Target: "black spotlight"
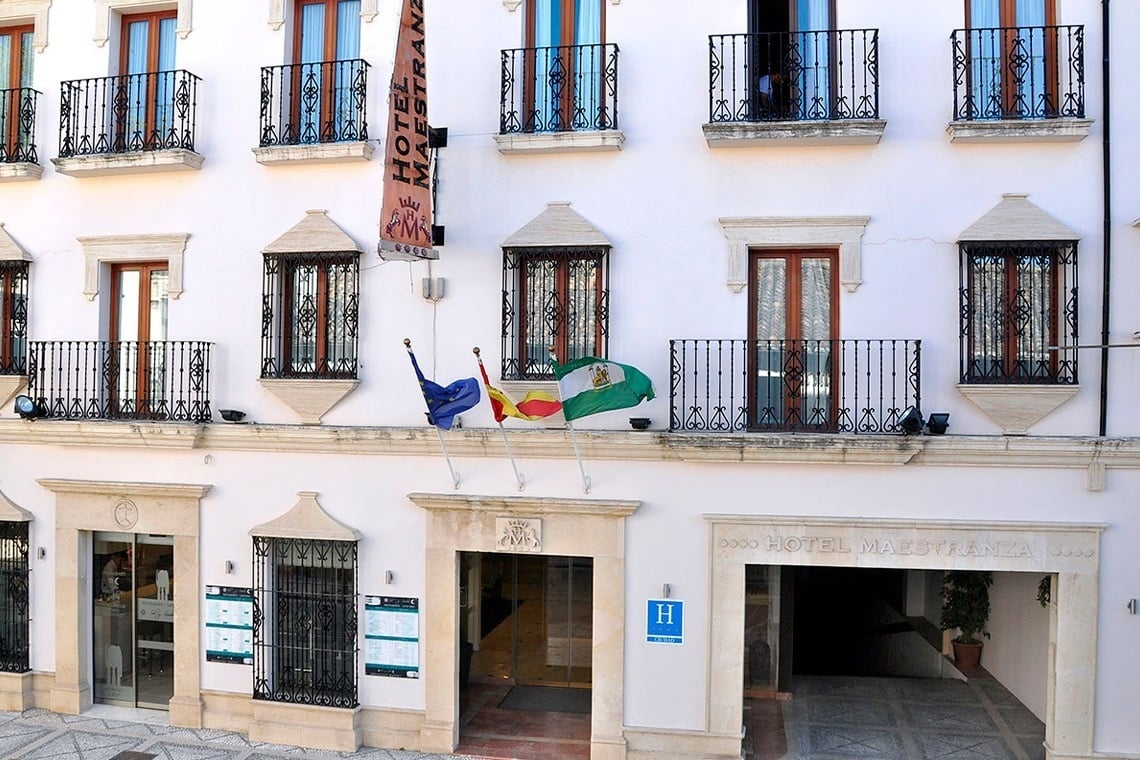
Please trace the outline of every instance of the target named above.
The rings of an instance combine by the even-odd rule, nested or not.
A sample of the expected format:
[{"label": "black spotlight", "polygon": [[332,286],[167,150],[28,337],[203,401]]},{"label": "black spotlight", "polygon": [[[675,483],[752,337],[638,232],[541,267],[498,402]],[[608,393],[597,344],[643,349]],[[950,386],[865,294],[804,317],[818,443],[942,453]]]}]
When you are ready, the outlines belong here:
[{"label": "black spotlight", "polygon": [[45,406],[42,402],[38,402],[26,395],[18,395],[14,401],[14,412],[24,419],[29,420],[33,420],[47,415]]},{"label": "black spotlight", "polygon": [[948,427],[949,413],[931,413],[926,424],[927,431],[932,435],[944,435]]},{"label": "black spotlight", "polygon": [[912,405],[903,410],[899,422],[899,426],[903,433],[909,435],[920,434],[924,425],[924,421],[920,412],[916,407]]},{"label": "black spotlight", "polygon": [[242,421],[247,414],[243,411],[232,409],[219,409],[219,413],[224,421],[234,423],[238,423]]}]

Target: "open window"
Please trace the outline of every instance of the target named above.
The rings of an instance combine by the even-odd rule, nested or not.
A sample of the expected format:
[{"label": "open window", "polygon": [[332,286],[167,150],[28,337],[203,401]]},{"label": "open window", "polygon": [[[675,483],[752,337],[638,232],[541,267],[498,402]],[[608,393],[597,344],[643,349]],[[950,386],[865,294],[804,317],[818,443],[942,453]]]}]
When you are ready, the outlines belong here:
[{"label": "open window", "polygon": [[834,0],[749,0],[749,28],[751,45],[748,55],[751,66],[753,91],[750,105],[755,120],[805,120],[834,118],[836,95],[833,62],[836,58],[835,12]]}]

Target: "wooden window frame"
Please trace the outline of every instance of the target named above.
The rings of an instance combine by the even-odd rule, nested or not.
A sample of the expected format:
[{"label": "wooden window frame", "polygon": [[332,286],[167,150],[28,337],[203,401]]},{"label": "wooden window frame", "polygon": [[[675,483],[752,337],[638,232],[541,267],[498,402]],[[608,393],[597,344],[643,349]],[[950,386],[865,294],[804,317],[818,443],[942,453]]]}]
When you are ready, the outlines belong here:
[{"label": "wooden window frame", "polygon": [[[122,272],[139,271],[138,321],[140,337],[132,341],[137,343],[135,383],[136,414],[139,419],[146,419],[150,413],[151,391],[150,345],[166,341],[156,341],[151,336],[150,306],[151,302],[151,274],[158,272],[166,272],[169,278],[169,264],[165,261],[115,263],[111,265],[111,294],[109,336],[111,344],[120,344],[131,341],[122,339],[119,333],[119,324],[121,293],[120,279]],[[117,379],[112,379],[106,391],[113,396],[118,392]]]},{"label": "wooden window frame", "polygon": [[[793,248],[754,248],[749,250],[748,265],[748,338],[746,350],[747,362],[747,418],[749,428],[759,428],[758,411],[756,401],[759,390],[757,376],[759,342],[767,339],[757,335],[758,295],[753,290],[759,261],[765,259],[784,259],[787,263],[785,270],[785,335],[782,340],[785,346],[794,341],[802,341],[802,262],[807,259],[827,259],[829,263],[829,336],[831,356],[837,356],[840,346],[838,342],[840,285],[839,280],[840,250],[836,248],[797,247]],[[835,382],[838,375],[834,360],[831,369],[828,424],[824,429],[813,425],[812,430],[829,430],[838,426],[839,385]],[[783,420],[799,418],[795,400],[801,398],[802,380],[809,376],[801,364],[801,383],[797,385],[795,393],[787,393],[788,380],[782,380],[784,387]],[[787,429],[804,429],[806,420],[798,424],[794,422],[786,424]],[[782,375],[789,359],[784,358],[785,365],[781,367]]]},{"label": "wooden window frame", "polygon": [[[125,14],[121,16],[119,73],[123,78],[118,87],[129,90],[131,76],[145,76],[145,112],[142,139],[144,144],[149,144],[149,136],[155,131],[157,124],[158,66],[161,38],[160,29],[161,21],[174,19],[177,23],[177,10]],[[130,48],[129,41],[131,24],[144,22],[148,23],[148,42],[146,72],[127,75]],[[116,126],[116,140],[121,143],[126,141],[127,119],[122,119]]]},{"label": "wooden window frame", "polygon": [[[520,258],[518,273],[518,332],[515,349],[519,362],[519,373],[526,379],[553,379],[552,373],[533,376],[525,371],[525,361],[529,344],[528,321],[528,263],[542,261],[553,261],[555,268],[554,296],[563,307],[563,315],[553,324],[552,347],[560,362],[565,362],[571,359],[569,355],[570,336],[566,328],[566,314],[571,300],[570,277],[570,266],[572,261],[595,263],[596,273],[593,296],[596,312],[605,299],[605,288],[607,261],[607,252],[584,251],[578,256],[561,255],[537,250],[533,253],[525,253]],[[593,350],[590,355],[604,355],[606,326],[596,314],[594,321]]]},{"label": "wooden window frame", "polygon": [[34,34],[34,25],[0,26],[0,36],[11,36],[9,70],[9,82],[0,86],[0,90],[7,89],[15,92],[8,99],[8,112],[4,114],[6,129],[0,137],[4,142],[8,155],[15,155],[19,152],[21,99],[19,93],[23,76],[22,64],[23,54],[23,38],[25,34]]},{"label": "wooden window frame", "polygon": [[[999,28],[1008,30],[1002,36],[1000,55],[1002,68],[1001,94],[1003,117],[1014,112],[1017,95],[1015,83],[1004,67],[1017,37],[1016,29],[1020,28],[1017,17],[1017,0],[1000,0]],[[1057,69],[1058,59],[1057,11],[1056,0],[1042,0],[1045,4],[1045,32],[1042,37],[1045,76],[1044,89],[1047,97],[1059,108],[1058,95],[1060,83]],[[971,10],[972,0],[964,0],[965,10],[966,43],[967,60],[973,61],[973,40],[968,31],[974,29]],[[966,79],[967,88],[973,88],[973,79],[968,65]],[[1015,115],[1010,118],[1020,118]]]},{"label": "wooden window frame", "polygon": [[[528,116],[536,110],[535,98],[536,94],[535,79],[538,73],[538,49],[535,42],[536,6],[538,2],[558,3],[560,10],[560,21],[561,37],[553,47],[564,48],[575,45],[577,26],[576,0],[527,0],[525,22],[523,92],[524,113]],[[566,72],[566,86],[559,103],[560,123],[565,126],[561,131],[572,131],[574,104],[574,54],[564,49],[562,65]],[[599,78],[605,77],[606,0],[596,0],[600,6],[600,40],[602,65],[599,71]],[[524,127],[530,118],[523,118]]]}]

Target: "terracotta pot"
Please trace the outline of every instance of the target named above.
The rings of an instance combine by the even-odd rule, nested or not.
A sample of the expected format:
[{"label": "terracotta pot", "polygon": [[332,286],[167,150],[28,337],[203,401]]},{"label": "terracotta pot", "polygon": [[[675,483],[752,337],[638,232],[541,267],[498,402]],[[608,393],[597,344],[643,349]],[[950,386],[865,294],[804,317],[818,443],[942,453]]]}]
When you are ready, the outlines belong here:
[{"label": "terracotta pot", "polygon": [[982,648],[982,643],[970,644],[952,641],[955,665],[961,668],[971,668],[978,667],[980,663]]}]

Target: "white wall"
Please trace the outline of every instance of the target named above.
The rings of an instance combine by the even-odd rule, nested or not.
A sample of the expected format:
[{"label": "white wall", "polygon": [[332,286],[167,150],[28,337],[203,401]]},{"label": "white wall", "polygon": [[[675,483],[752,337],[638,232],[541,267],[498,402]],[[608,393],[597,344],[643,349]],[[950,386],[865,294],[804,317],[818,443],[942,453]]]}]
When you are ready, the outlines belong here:
[{"label": "white wall", "polygon": [[994,573],[994,585],[990,588],[991,615],[988,627],[990,638],[985,640],[982,665],[1041,720],[1045,721],[1049,650],[1049,611],[1041,607],[1036,598],[1038,586],[1042,576],[1028,573]]}]

